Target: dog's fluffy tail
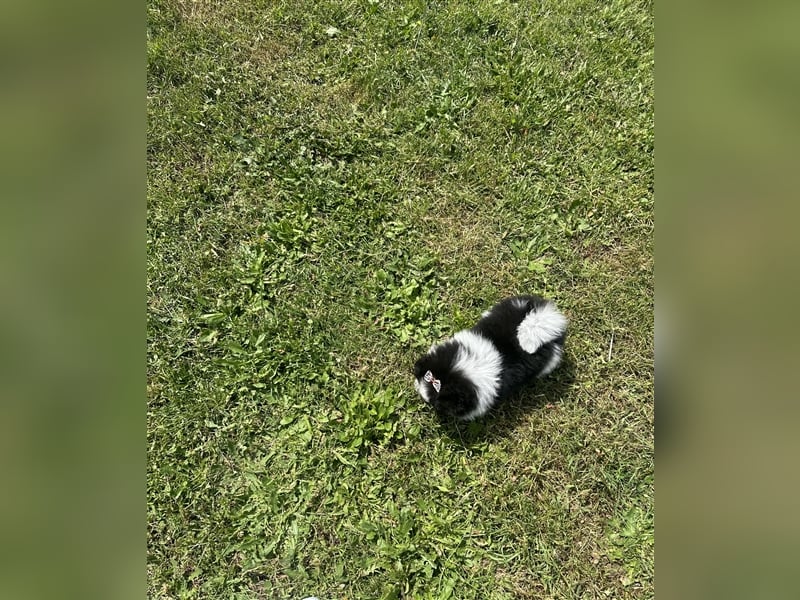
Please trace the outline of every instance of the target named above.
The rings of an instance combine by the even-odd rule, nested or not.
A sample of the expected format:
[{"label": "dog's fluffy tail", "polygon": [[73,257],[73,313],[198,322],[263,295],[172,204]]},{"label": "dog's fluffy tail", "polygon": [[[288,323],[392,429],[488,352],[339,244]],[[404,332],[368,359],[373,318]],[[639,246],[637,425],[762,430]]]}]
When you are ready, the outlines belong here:
[{"label": "dog's fluffy tail", "polygon": [[563,336],[567,330],[568,321],[564,315],[558,311],[552,302],[548,301],[543,304],[534,307],[525,317],[517,328],[517,335],[520,346],[527,352],[533,354],[542,346]]}]

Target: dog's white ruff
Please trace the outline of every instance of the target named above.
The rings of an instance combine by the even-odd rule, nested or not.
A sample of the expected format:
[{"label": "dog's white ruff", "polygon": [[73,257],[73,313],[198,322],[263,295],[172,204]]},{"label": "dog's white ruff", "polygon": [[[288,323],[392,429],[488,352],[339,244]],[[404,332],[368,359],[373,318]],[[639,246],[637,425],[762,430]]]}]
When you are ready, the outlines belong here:
[{"label": "dog's white ruff", "polygon": [[[549,302],[530,311],[517,328],[518,341],[524,351],[533,354],[543,345],[556,339],[566,331],[567,319],[558,311],[553,303]],[[557,360],[552,366],[548,364],[543,375],[547,373],[558,365]]]},{"label": "dog's white ruff", "polygon": [[492,406],[499,390],[502,365],[502,359],[500,353],[491,341],[472,331],[463,330],[452,336],[460,345],[452,368],[458,371],[474,385],[476,392],[478,403],[475,409],[463,417],[466,421],[485,414]]}]

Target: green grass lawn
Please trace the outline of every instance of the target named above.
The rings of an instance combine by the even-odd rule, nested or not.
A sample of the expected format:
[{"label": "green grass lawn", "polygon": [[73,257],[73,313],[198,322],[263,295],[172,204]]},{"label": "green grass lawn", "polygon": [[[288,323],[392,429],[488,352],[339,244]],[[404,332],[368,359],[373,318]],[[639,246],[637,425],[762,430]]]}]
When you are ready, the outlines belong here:
[{"label": "green grass lawn", "polygon": [[[563,0],[467,2],[150,0],[148,4],[148,590],[151,598],[352,599],[649,598],[653,596],[654,517],[653,380],[653,4],[646,0]],[[514,398],[489,418],[467,425],[441,424],[413,392],[411,366],[432,342],[473,323],[483,310],[506,295],[533,292],[552,297],[571,320],[565,362],[551,377]]]}]

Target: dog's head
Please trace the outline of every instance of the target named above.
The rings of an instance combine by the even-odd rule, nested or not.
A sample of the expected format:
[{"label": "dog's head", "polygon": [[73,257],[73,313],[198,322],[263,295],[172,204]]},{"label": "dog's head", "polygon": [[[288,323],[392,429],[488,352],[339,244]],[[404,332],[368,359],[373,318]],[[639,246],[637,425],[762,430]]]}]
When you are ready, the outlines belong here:
[{"label": "dog's head", "polygon": [[457,342],[452,340],[433,347],[430,351],[419,359],[414,366],[415,388],[424,401],[430,404],[440,415],[459,418],[465,416],[474,410],[478,403],[477,392],[474,385],[467,376],[454,367],[459,348]]}]

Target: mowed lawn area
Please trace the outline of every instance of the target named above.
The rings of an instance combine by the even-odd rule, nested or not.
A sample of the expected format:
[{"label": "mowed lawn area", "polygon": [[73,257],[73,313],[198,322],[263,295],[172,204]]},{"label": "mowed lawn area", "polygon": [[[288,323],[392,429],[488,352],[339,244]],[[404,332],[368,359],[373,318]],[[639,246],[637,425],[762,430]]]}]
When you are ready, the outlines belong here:
[{"label": "mowed lawn area", "polygon": [[[152,598],[300,599],[313,595],[322,600],[396,599],[653,598],[654,557],[654,429],[653,260],[654,206],[653,1],[644,0],[397,1],[371,0],[149,0],[147,7],[148,312],[147,433],[148,595]],[[441,422],[414,393],[411,365],[433,342],[471,324],[495,301],[518,292],[550,296],[571,321],[564,362],[551,376],[520,393],[483,420],[467,424]]]}]

